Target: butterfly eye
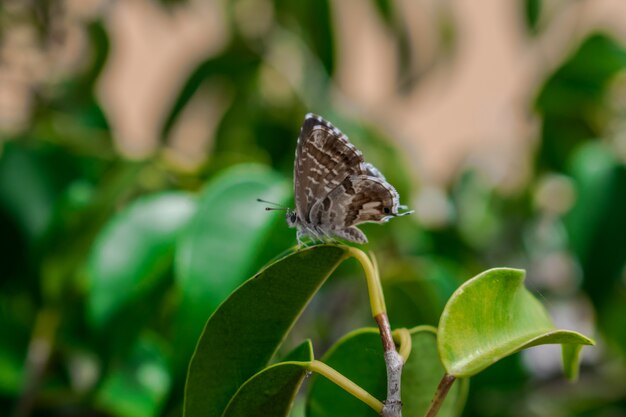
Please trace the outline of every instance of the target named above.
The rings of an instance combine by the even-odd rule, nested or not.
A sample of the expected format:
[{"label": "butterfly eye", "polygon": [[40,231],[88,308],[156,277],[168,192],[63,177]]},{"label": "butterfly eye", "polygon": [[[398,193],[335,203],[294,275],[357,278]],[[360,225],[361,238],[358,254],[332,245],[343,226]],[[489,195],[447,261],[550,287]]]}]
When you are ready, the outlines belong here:
[{"label": "butterfly eye", "polygon": [[384,211],[385,214],[390,214],[391,211],[390,210],[388,207],[384,207],[383,211]]}]

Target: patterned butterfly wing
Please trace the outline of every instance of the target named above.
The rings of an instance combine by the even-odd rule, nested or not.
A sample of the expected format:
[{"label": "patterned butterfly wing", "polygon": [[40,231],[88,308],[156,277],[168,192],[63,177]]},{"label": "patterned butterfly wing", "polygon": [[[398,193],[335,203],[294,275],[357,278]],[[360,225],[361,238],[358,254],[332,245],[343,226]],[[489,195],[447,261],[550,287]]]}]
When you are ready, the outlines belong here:
[{"label": "patterned butterfly wing", "polygon": [[367,175],[354,175],[346,178],[333,190],[313,207],[311,211],[312,224],[320,225],[326,233],[359,243],[367,242],[365,235],[354,226],[367,222],[384,223],[392,217],[398,216],[399,199],[398,194],[394,188],[381,178]]},{"label": "patterned butterfly wing", "polygon": [[364,160],[360,151],[349,142],[347,137],[338,129],[320,117],[312,114],[307,114],[303,123],[297,145],[294,169],[294,184],[296,211],[301,222],[307,225],[312,223],[310,216],[311,210],[315,204],[326,196],[348,177],[365,173]]}]

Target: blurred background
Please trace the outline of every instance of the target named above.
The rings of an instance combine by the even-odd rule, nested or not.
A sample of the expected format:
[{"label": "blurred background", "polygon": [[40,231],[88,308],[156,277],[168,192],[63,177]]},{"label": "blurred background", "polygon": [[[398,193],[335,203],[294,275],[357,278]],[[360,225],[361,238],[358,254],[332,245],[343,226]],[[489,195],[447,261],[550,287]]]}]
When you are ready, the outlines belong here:
[{"label": "blurred background", "polygon": [[[402,202],[417,212],[384,225],[363,226],[380,266],[392,327],[436,324],[447,299],[462,282],[485,269],[498,266],[526,268],[528,286],[548,308],[557,325],[596,337],[598,346],[584,349],[579,383],[563,382],[559,347],[536,348],[496,364],[472,380],[464,416],[626,416],[626,3],[622,0],[445,0],[337,0],[299,1],[269,0],[3,0],[0,4],[0,410],[7,416],[180,416],[186,366],[206,318],[234,288],[295,243],[295,231],[287,228],[281,212],[268,213],[254,200],[259,197],[292,206],[293,154],[303,115],[312,110],[336,124],[400,192]],[[362,274],[357,265],[347,261],[311,303],[284,349],[311,336],[318,357],[343,334],[358,326],[372,326]],[[292,414],[302,415],[301,403]]]}]

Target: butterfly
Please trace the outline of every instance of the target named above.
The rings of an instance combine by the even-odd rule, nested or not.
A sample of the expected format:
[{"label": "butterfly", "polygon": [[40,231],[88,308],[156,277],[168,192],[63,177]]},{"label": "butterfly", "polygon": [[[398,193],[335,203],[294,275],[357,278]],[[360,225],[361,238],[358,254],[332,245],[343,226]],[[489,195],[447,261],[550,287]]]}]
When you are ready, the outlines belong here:
[{"label": "butterfly", "polygon": [[399,195],[393,186],[389,184],[381,172],[371,164],[364,161],[362,153],[349,141],[347,136],[322,117],[310,113],[305,116],[296,147],[294,167],[294,181],[295,209],[287,209],[286,220],[289,227],[297,229],[297,242],[302,246],[304,236],[317,240],[332,240],[338,238],[361,244],[368,243],[366,235],[355,226],[367,222],[384,223],[394,217],[399,217],[412,213],[412,211],[400,213],[399,210],[407,207],[399,205]]}]

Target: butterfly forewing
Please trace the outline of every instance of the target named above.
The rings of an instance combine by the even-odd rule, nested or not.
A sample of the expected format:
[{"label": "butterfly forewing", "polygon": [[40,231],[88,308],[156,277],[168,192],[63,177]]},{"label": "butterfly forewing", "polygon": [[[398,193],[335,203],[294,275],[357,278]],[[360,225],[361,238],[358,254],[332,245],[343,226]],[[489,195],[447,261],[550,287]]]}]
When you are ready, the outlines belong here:
[{"label": "butterfly forewing", "polygon": [[331,124],[317,116],[309,114],[304,121],[298,141],[294,169],[294,187],[296,202],[296,210],[302,222],[311,223],[311,210],[315,203],[324,198],[346,178],[352,175],[358,175],[364,173],[363,158],[362,153],[348,141],[347,137]]}]

